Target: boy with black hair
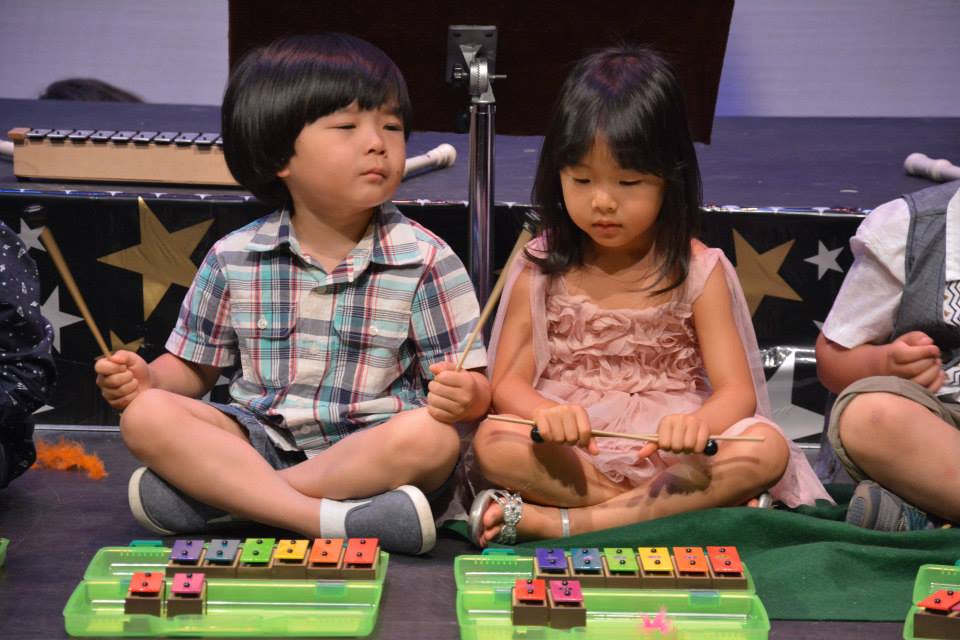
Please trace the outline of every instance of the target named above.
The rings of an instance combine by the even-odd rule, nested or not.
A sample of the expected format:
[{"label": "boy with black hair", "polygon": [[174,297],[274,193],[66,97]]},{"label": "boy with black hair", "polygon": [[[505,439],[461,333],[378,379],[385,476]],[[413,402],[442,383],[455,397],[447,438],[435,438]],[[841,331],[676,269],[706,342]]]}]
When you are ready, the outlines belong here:
[{"label": "boy with black hair", "polygon": [[[391,59],[369,43],[343,34],[287,37],[249,54],[233,72],[223,102],[223,138],[227,163],[238,182],[278,210],[220,239],[205,258],[185,299],[165,354],[149,364],[127,351],[97,362],[98,383],[111,406],[124,409],[120,429],[129,448],[150,468],[138,470],[131,479],[129,497],[136,519],[158,532],[212,529],[227,513],[314,536],[380,538],[385,550],[417,554],[433,548],[436,532],[426,493],[438,491],[449,479],[459,457],[459,436],[453,424],[483,416],[490,401],[483,346],[472,347],[461,372],[449,361],[461,351],[479,315],[478,303],[463,264],[442,240],[402,215],[389,201],[402,177],[411,110],[404,80]],[[230,406],[195,401],[211,388],[223,368],[239,361],[242,372],[232,381]]]}]

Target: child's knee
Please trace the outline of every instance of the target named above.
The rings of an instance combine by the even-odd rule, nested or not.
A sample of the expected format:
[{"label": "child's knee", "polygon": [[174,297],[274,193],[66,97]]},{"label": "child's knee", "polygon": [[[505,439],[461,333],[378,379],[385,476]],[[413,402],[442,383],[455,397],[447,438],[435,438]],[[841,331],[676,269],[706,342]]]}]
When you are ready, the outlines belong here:
[{"label": "child's knee", "polygon": [[424,411],[417,417],[423,419],[399,421],[391,430],[390,440],[392,455],[396,454],[400,460],[407,459],[414,466],[448,466],[455,463],[460,453],[460,437],[455,427],[435,420]]},{"label": "child's knee", "polygon": [[765,487],[771,486],[780,480],[787,468],[790,456],[790,448],[784,436],[777,430],[763,423],[757,423],[745,430],[743,435],[762,437],[764,441],[758,467],[758,482]]},{"label": "child's knee", "polygon": [[520,448],[516,446],[521,442],[525,445],[522,450],[529,450],[529,437],[526,433],[530,427],[522,427],[497,421],[488,420],[481,423],[474,436],[473,443],[475,461],[481,474],[489,481],[504,486],[511,484],[516,471],[521,467],[517,465],[517,453]]},{"label": "child's knee", "polygon": [[896,419],[896,411],[897,397],[884,393],[864,393],[856,396],[847,404],[838,420],[838,428],[840,439],[844,447],[848,452],[861,446],[878,437],[882,437],[882,433],[886,426]]},{"label": "child's knee", "polygon": [[501,459],[502,451],[497,451],[498,447],[498,432],[506,425],[489,420],[484,420],[478,427],[474,435],[472,443],[476,460],[481,469],[485,471],[489,467],[491,462]]},{"label": "child's knee", "polygon": [[155,389],[148,389],[139,393],[121,415],[120,420],[120,431],[126,446],[136,453],[143,448],[157,431],[156,426],[171,406],[168,392]]}]

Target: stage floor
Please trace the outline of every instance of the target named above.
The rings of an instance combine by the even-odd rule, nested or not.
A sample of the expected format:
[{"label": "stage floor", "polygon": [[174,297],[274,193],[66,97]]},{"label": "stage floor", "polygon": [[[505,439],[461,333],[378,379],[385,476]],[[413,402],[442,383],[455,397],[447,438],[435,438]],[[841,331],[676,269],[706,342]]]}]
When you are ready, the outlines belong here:
[{"label": "stage floor", "polygon": [[[61,611],[95,552],[103,546],[127,545],[131,540],[156,537],[138,526],[127,508],[126,488],[128,476],[139,464],[124,447],[116,431],[90,432],[41,430],[37,435],[53,442],[62,434],[83,444],[87,451],[97,453],[103,460],[109,476],[96,482],[74,472],[31,470],[0,492],[0,536],[10,539],[5,568],[0,569],[0,637],[18,640],[66,638]],[[455,640],[460,637],[456,617],[453,560],[458,555],[476,552],[470,544],[450,532],[442,532],[436,549],[424,558],[392,555],[376,629],[370,638],[397,640]],[[844,638],[868,640],[894,640],[901,637],[901,623],[818,622],[772,621],[770,639],[812,640]]]}]

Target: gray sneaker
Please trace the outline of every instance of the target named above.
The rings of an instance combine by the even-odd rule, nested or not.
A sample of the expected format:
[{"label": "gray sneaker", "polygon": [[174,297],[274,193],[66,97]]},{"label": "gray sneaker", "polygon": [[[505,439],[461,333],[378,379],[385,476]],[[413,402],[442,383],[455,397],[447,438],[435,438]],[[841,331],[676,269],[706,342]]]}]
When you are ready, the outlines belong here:
[{"label": "gray sneaker", "polygon": [[128,484],[128,498],[131,511],[137,522],[150,531],[162,535],[174,535],[215,531],[237,526],[245,522],[223,511],[200,502],[188,496],[168,483],[146,467],[140,467],[133,472]]},{"label": "gray sneaker", "polygon": [[428,500],[419,488],[410,485],[403,485],[391,491],[361,500],[338,500],[323,499],[321,507],[322,537],[356,538],[365,537],[377,537],[382,548],[390,552],[417,555],[429,552],[436,545],[436,527]]},{"label": "gray sneaker", "polygon": [[846,522],[860,527],[882,531],[910,531],[932,529],[938,526],[937,521],[928,514],[871,480],[865,480],[858,484],[851,499],[846,516]]}]

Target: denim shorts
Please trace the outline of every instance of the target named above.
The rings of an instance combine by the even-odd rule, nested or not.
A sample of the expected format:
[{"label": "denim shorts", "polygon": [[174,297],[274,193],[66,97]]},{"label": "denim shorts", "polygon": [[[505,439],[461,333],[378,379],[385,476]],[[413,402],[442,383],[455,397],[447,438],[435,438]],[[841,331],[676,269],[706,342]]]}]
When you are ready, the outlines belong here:
[{"label": "denim shorts", "polygon": [[830,443],[838,458],[854,481],[859,482],[868,478],[866,473],[852,460],[842,444],[839,431],[839,420],[847,405],[858,395],[865,393],[887,393],[903,397],[923,406],[946,423],[960,429],[960,404],[945,402],[920,385],[908,380],[893,376],[875,376],[859,380],[845,388],[838,396],[832,408],[829,420],[827,433]]},{"label": "denim shorts", "polygon": [[301,451],[290,451],[282,449],[276,445],[268,434],[263,419],[247,409],[234,405],[211,402],[209,404],[223,413],[233,418],[246,430],[249,442],[253,447],[273,468],[278,470],[288,468],[307,460],[306,455]]}]

